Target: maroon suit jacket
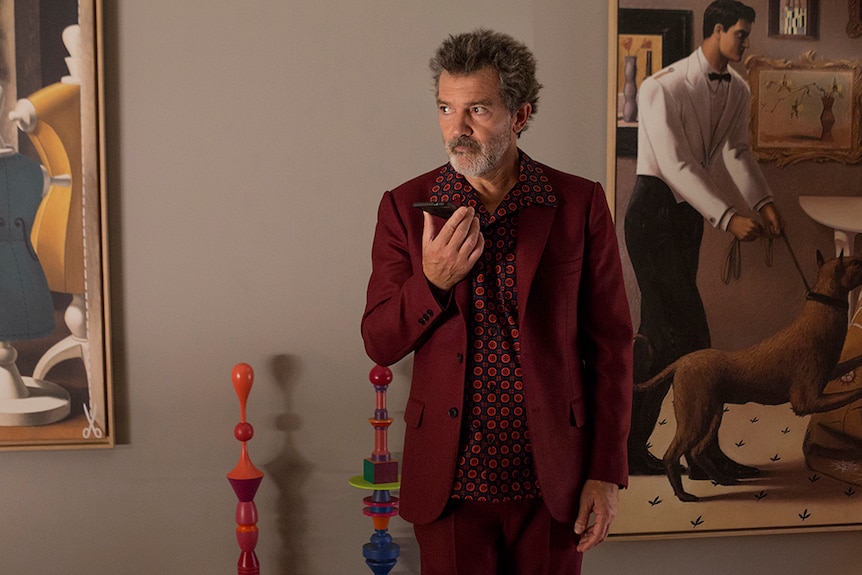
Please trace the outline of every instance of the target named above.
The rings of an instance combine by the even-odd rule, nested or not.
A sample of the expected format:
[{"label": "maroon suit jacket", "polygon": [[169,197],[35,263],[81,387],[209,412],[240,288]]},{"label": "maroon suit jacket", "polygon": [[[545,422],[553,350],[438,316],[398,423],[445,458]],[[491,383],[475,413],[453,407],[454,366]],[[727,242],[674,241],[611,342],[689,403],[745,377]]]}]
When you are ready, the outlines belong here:
[{"label": "maroon suit jacket", "polygon": [[[519,211],[516,279],[524,389],[535,464],[545,503],[556,520],[572,524],[577,516],[581,486],[587,478],[627,485],[626,441],[630,423],[632,384],[632,328],[614,227],[602,188],[599,184],[543,166],[559,203],[554,207],[531,205]],[[422,213],[410,204],[428,199],[439,168],[385,193],[380,204],[372,254],[372,270],[361,331],[369,357],[379,365],[390,365],[414,352],[413,378],[405,413],[406,431],[402,466],[401,515],[408,521],[421,524],[438,519],[448,501],[456,469],[464,393],[471,283],[468,277],[454,288],[451,300],[444,307],[435,299],[422,270]]]}]

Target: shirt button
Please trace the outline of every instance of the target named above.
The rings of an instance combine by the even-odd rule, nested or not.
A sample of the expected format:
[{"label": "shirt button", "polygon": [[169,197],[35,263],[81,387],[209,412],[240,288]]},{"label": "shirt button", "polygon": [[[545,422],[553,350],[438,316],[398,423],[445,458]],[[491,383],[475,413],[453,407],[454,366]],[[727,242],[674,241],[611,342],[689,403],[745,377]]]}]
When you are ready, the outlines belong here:
[{"label": "shirt button", "polygon": [[455,418],[457,417],[459,412],[458,409],[453,407],[448,410],[448,414],[451,418]]}]

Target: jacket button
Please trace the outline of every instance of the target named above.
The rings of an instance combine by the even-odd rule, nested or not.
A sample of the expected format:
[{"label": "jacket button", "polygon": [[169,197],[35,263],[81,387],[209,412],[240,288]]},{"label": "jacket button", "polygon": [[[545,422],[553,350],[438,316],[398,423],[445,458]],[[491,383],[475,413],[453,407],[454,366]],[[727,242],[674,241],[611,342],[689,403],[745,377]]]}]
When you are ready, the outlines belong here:
[{"label": "jacket button", "polygon": [[457,359],[458,363],[463,363],[464,357],[465,356],[461,353],[458,353],[457,355]]},{"label": "jacket button", "polygon": [[448,410],[448,414],[451,418],[455,418],[457,417],[459,412],[458,409],[453,407]]},{"label": "jacket button", "polygon": [[423,326],[425,325],[426,321],[424,318],[420,318],[418,321],[419,324]]}]

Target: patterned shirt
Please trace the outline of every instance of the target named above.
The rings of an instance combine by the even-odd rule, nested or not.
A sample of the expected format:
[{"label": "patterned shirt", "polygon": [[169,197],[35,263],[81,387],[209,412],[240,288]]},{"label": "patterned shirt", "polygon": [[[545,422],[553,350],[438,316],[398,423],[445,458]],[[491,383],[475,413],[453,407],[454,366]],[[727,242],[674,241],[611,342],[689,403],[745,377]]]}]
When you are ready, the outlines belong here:
[{"label": "patterned shirt", "polygon": [[516,276],[516,251],[519,210],[531,205],[557,205],[554,192],[540,166],[521,151],[519,180],[492,214],[488,212],[469,183],[448,164],[443,167],[432,190],[431,201],[445,201],[473,206],[479,218],[485,244],[483,254],[471,272],[473,294],[468,337],[469,348],[459,457],[451,498],[495,502],[537,497],[541,494],[534,466],[526,412],[520,353]]}]

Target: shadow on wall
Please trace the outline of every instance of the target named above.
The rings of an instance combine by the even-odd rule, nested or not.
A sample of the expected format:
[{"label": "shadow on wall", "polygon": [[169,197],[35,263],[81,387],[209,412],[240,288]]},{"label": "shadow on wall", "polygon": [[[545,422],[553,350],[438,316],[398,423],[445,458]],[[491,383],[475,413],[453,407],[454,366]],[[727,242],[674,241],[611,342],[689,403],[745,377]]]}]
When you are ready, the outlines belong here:
[{"label": "shadow on wall", "polygon": [[301,457],[295,445],[293,435],[301,426],[301,417],[292,411],[291,387],[297,380],[297,364],[295,359],[285,354],[273,356],[269,366],[275,381],[283,390],[285,412],[278,416],[275,427],[284,434],[282,449],[274,459],[264,464],[265,471],[272,477],[278,490],[276,505],[278,531],[281,541],[277,572],[285,575],[308,572],[307,546],[303,527],[306,523],[307,510],[302,497],[302,491],[312,469],[312,465]]}]

